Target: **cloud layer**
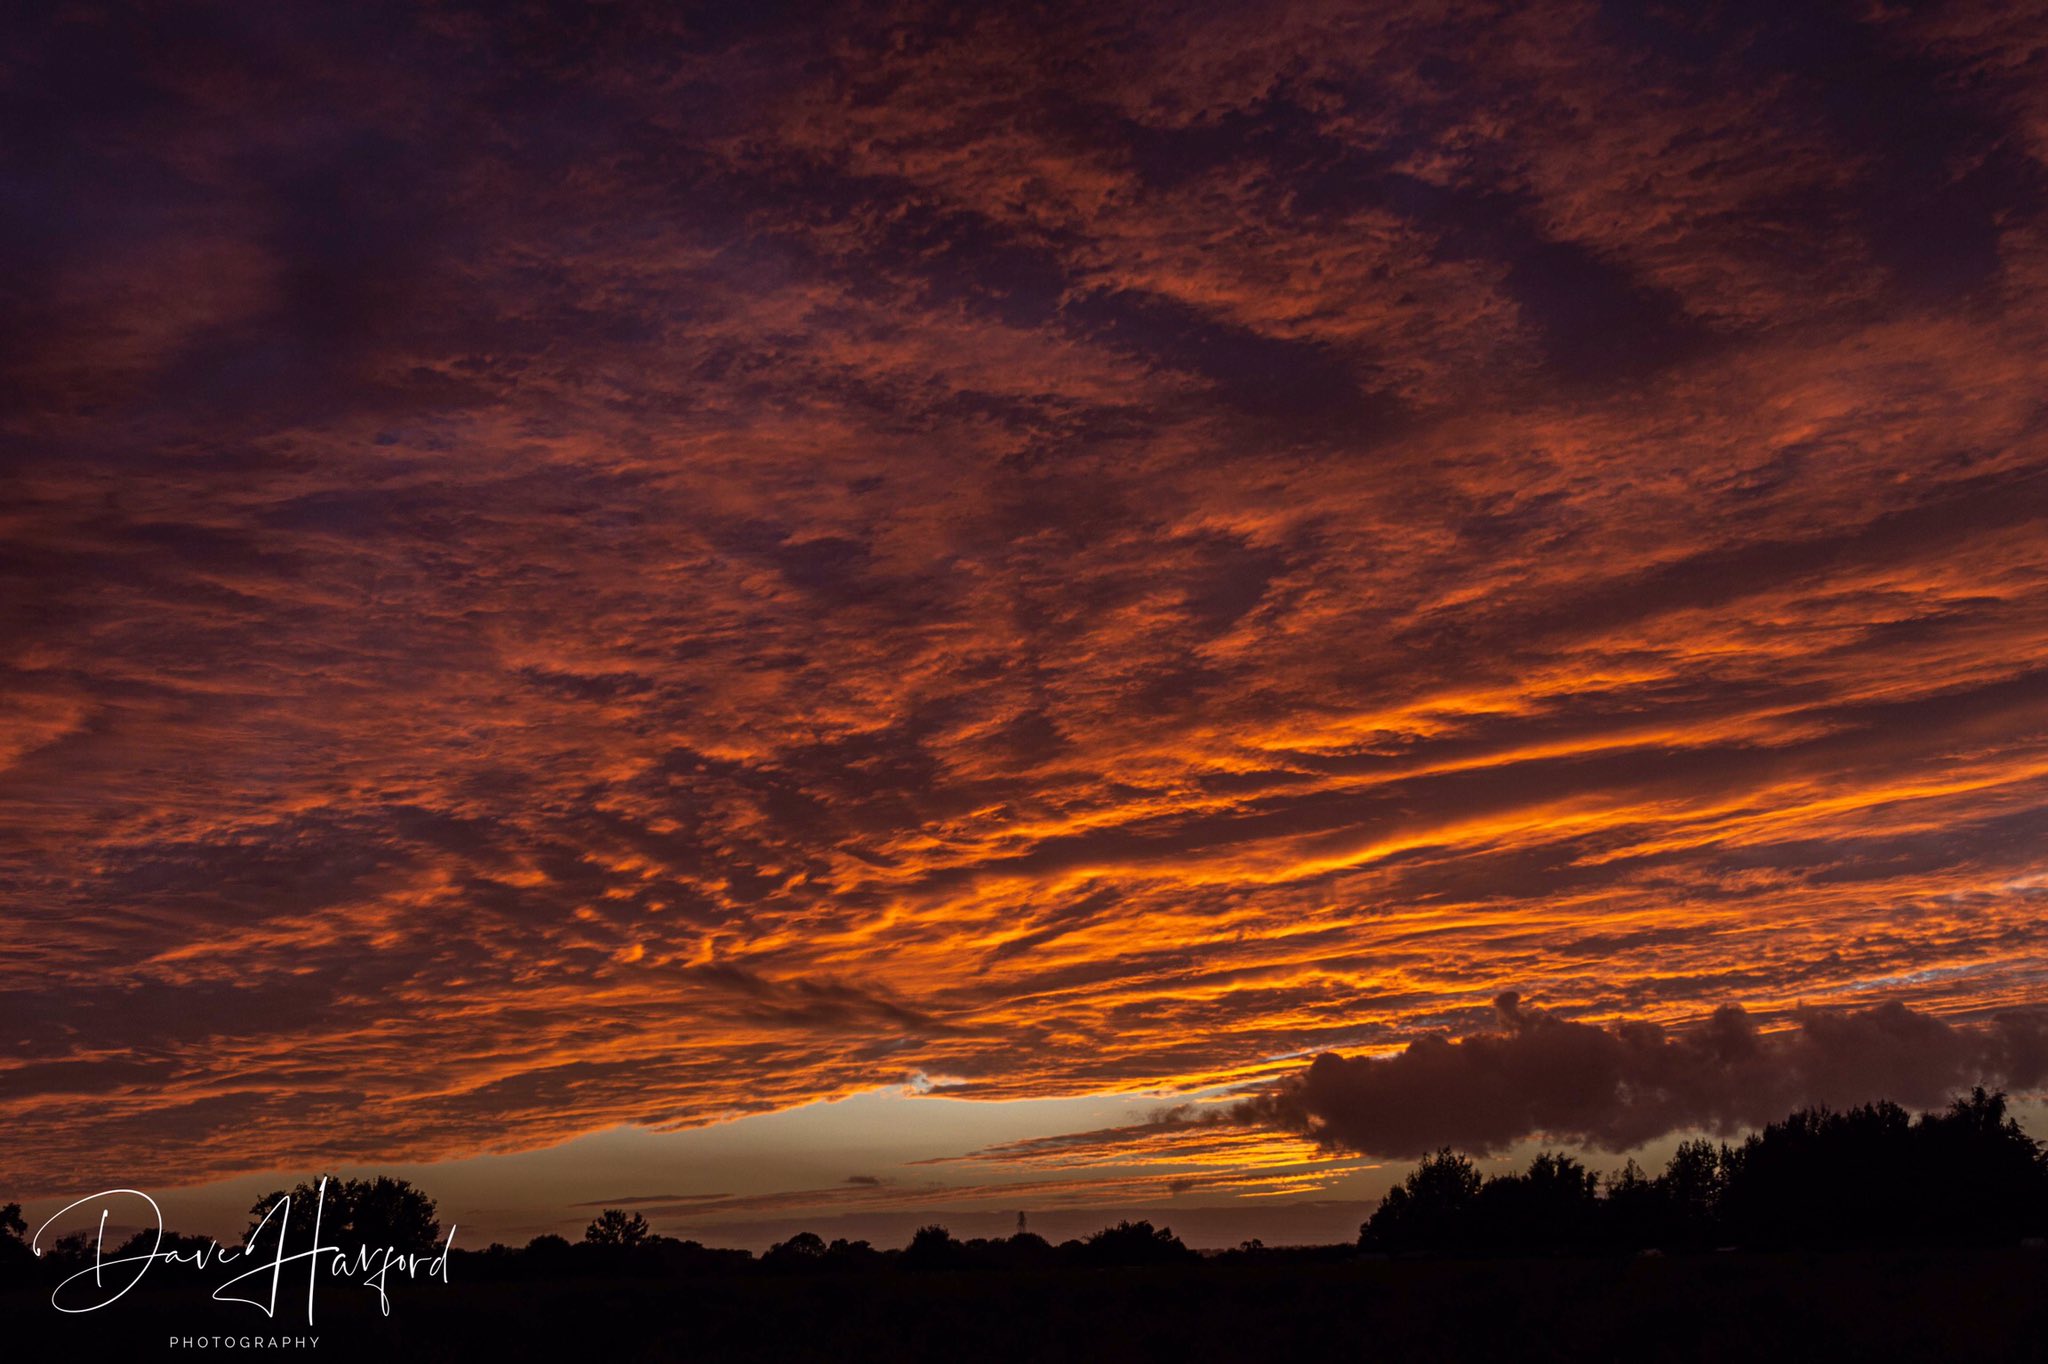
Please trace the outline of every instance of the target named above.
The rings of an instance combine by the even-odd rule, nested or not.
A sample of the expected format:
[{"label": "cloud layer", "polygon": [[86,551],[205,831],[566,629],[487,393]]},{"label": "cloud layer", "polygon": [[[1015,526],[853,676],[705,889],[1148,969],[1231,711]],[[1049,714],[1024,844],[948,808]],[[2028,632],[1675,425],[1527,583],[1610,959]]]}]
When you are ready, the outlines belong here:
[{"label": "cloud layer", "polygon": [[1800,1107],[1822,1104],[1839,1108],[1886,1098],[1907,1106],[1937,1107],[1975,1084],[2035,1090],[2048,1081],[2048,1010],[2011,1011],[1979,1026],[1956,1026],[1895,1003],[1862,1010],[1800,1010],[1794,1027],[1766,1034],[1741,1006],[1722,1006],[1698,1027],[1677,1034],[1642,1021],[1601,1026],[1565,1020],[1528,1007],[1512,992],[1498,997],[1499,1028],[1458,1038],[1426,1036],[1386,1059],[1321,1055],[1299,1075],[1231,1111],[1233,1118],[1310,1135],[1321,1145],[1391,1157],[1414,1157],[1444,1146],[1491,1153],[1533,1136],[1619,1152],[1677,1132],[1704,1130],[1724,1135],[1764,1125]]},{"label": "cloud layer", "polygon": [[17,1191],[535,1145],[621,1121],[681,1126],[927,1075],[965,1096],[1011,1097],[1270,1081],[1315,1052],[1488,1027],[1498,992],[1523,987],[1565,1019],[1688,1022],[1733,999],[1764,1021],[1805,1005],[1893,1002],[1959,1018],[2040,1002],[2048,950],[2048,513],[2042,16],[1986,1],[1932,9],[1298,3],[1259,6],[843,7],[823,16],[731,7],[221,4],[17,14],[0,55],[0,245],[11,264],[0,310],[0,996],[1,1184]]}]

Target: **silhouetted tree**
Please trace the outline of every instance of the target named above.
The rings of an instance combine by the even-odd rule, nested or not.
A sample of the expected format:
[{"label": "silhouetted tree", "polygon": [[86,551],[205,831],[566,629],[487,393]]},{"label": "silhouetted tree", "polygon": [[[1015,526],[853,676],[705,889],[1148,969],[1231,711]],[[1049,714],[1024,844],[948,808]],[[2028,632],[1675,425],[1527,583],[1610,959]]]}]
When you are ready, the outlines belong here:
[{"label": "silhouetted tree", "polygon": [[1922,1114],[1916,1122],[1895,1104],[1881,1102],[1837,1113],[1823,1108],[1802,1110],[1748,1138],[1727,1160],[1720,1219],[1728,1237],[1745,1245],[2009,1242],[2048,1223],[2048,1168],[2039,1146],[2008,1117],[2004,1095],[1979,1088],[1941,1114]]},{"label": "silhouetted tree", "polygon": [[1598,1232],[1598,1178],[1581,1163],[1567,1155],[1545,1152],[1534,1157],[1526,1173],[1499,1175],[1485,1181],[1472,1204],[1468,1234],[1473,1244],[1488,1251],[1519,1253],[1583,1248],[1592,1243]]},{"label": "silhouetted tree", "polygon": [[1056,1261],[1057,1251],[1044,1237],[1029,1231],[1014,1232],[1007,1240],[995,1243],[999,1249],[999,1263],[1006,1267],[1029,1268],[1050,1265]]},{"label": "silhouetted tree", "polygon": [[0,1207],[0,1268],[18,1266],[32,1259],[26,1243],[27,1229],[19,1203],[9,1203]]},{"label": "silhouetted tree", "polygon": [[1368,1249],[1393,1252],[1412,1251],[1443,1252],[1462,1248],[1469,1236],[1473,1210],[1482,1180],[1470,1159],[1444,1148],[1420,1162],[1401,1184],[1389,1190],[1370,1219],[1361,1228],[1361,1244]]},{"label": "silhouetted tree", "polygon": [[685,1240],[664,1236],[654,1236],[644,1243],[643,1251],[651,1256],[654,1265],[665,1272],[687,1274],[729,1272],[751,1268],[756,1263],[751,1253],[743,1249],[708,1247],[695,1240]]},{"label": "silhouetted tree", "polygon": [[[317,1204],[320,1243],[353,1251],[360,1245],[380,1250],[388,1247],[407,1254],[431,1254],[442,1242],[435,1201],[405,1180],[383,1176],[365,1180],[342,1180],[329,1176],[322,1196],[318,1181],[299,1183],[288,1195],[282,1190],[266,1194],[252,1205],[245,1241],[261,1232],[266,1246],[273,1245],[282,1218],[286,1247],[296,1250],[311,1245]],[[277,1204],[289,1197],[289,1206],[279,1211]]]},{"label": "silhouetted tree", "polygon": [[1727,1236],[1745,1246],[1866,1243],[1890,1239],[1902,1226],[1894,1195],[1914,1167],[1911,1117],[1895,1104],[1880,1102],[1837,1113],[1824,1108],[1800,1110],[1747,1139],[1727,1163],[1720,1218]]},{"label": "silhouetted tree", "polygon": [[98,1231],[79,1230],[58,1237],[44,1245],[44,1255],[53,1264],[67,1271],[92,1262],[98,1242]]},{"label": "silhouetted tree", "polygon": [[905,1268],[920,1270],[951,1268],[961,1264],[963,1248],[958,1240],[943,1226],[933,1224],[918,1228],[902,1254],[902,1262]]},{"label": "silhouetted tree", "polygon": [[771,1246],[762,1257],[763,1266],[785,1271],[813,1271],[824,1267],[829,1253],[829,1248],[822,1238],[812,1232],[804,1231]]},{"label": "silhouetted tree", "polygon": [[642,1214],[636,1212],[629,1214],[623,1209],[607,1208],[585,1228],[583,1240],[584,1244],[604,1247],[635,1248],[646,1242],[651,1234],[649,1226]]},{"label": "silhouetted tree", "polygon": [[1701,1247],[1719,1239],[1728,1174],[1736,1158],[1729,1148],[1699,1138],[1679,1144],[1656,1183],[1656,1199],[1661,1220],[1660,1243],[1677,1247]]},{"label": "silhouetted tree", "polygon": [[1919,1239],[1942,1242],[2009,1242],[2048,1230],[2048,1154],[2009,1116],[2004,1092],[1989,1092],[1980,1085],[1968,1097],[1956,1099],[1945,1113],[1923,1115],[1915,1129],[1914,1177],[1902,1181],[1901,1200],[1909,1231]]},{"label": "silhouetted tree", "polygon": [[824,1258],[828,1267],[835,1269],[867,1269],[877,1267],[881,1262],[881,1254],[867,1241],[835,1238],[826,1249]]},{"label": "silhouetted tree", "polygon": [[1876,1245],[1894,1242],[2008,1244],[2048,1228],[2048,1154],[2008,1114],[2005,1095],[1979,1088],[1942,1111],[1913,1118],[1896,1104],[1879,1102],[1841,1112],[1820,1108],[1798,1110],[1733,1147],[1696,1138],[1678,1144],[1662,1173],[1653,1179],[1632,1160],[1602,1182],[1572,1157],[1543,1152],[1522,1172],[1481,1180],[1470,1161],[1445,1149],[1419,1163],[1361,1229],[1361,1246],[1375,1250],[1502,1253],[1568,1250],[1702,1249],[1711,1246]]},{"label": "silhouetted tree", "polygon": [[1650,1177],[1634,1159],[1630,1157],[1621,1170],[1606,1177],[1600,1215],[1600,1239],[1614,1249],[1637,1250],[1661,1247],[1667,1236],[1663,1197],[1656,1180]]},{"label": "silhouetted tree", "polygon": [[1155,1228],[1149,1221],[1121,1221],[1114,1226],[1105,1228],[1087,1238],[1085,1259],[1089,1263],[1100,1265],[1142,1265],[1171,1263],[1193,1260],[1199,1257],[1166,1227]]},{"label": "silhouetted tree", "polygon": [[764,1259],[777,1256],[803,1260],[820,1260],[827,1254],[828,1248],[823,1239],[814,1233],[805,1231],[798,1233],[787,1240],[771,1247]]}]

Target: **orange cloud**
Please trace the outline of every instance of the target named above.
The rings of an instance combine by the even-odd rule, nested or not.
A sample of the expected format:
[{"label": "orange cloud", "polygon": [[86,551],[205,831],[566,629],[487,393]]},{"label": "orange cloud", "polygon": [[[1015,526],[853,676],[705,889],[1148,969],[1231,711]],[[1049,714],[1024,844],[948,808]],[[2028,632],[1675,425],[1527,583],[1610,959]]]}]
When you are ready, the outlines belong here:
[{"label": "orange cloud", "polygon": [[[1480,1028],[1506,988],[1584,1022],[1890,1000],[1956,1019],[2040,1001],[2048,754],[2041,98],[2012,52],[2044,35],[2011,14],[1671,20],[1561,3],[1464,14],[1299,4],[1147,22],[1093,12],[1033,28],[999,15],[697,29],[649,7],[614,6],[578,30],[457,8],[384,20],[375,40],[249,11],[202,37],[67,16],[5,63],[41,147],[10,152],[6,238],[21,275],[0,360],[12,496],[0,511],[0,1002],[9,1177],[29,1193],[116,1172],[129,1181],[535,1146],[620,1121],[681,1127],[934,1074],[981,1098],[1205,1088],[1270,1080],[1326,1046],[1388,1049],[1420,1030]],[[1211,1175],[1257,1181],[1274,1152],[1251,1139],[1202,1153]]]}]

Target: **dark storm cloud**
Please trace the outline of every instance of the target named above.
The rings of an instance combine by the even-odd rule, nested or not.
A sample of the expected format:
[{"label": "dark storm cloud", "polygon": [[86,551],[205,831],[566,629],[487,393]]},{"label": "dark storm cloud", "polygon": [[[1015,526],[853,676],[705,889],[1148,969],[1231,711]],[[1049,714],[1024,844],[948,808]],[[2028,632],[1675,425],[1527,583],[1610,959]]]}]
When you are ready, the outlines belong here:
[{"label": "dark storm cloud", "polygon": [[1323,1054],[1298,1076],[1234,1111],[1235,1117],[1307,1134],[1322,1144],[1387,1157],[1413,1157],[1444,1146],[1489,1153],[1533,1136],[1620,1151],[1675,1132],[1702,1129],[1723,1134],[1769,1122],[1794,1108],[1818,1104],[1842,1107],[1886,1098],[1910,1106],[1938,1105],[1974,1084],[2032,1090],[2048,1079],[2048,1011],[2014,1011],[1977,1025],[1953,1024],[1895,1003],[1862,1010],[1801,1010],[1791,1028],[1766,1034],[1741,1006],[1724,1005],[1691,1031],[1673,1033],[1646,1021],[1600,1026],[1553,1017],[1506,992],[1495,1001],[1499,1017],[1496,1031],[1422,1038],[1384,1059]]}]

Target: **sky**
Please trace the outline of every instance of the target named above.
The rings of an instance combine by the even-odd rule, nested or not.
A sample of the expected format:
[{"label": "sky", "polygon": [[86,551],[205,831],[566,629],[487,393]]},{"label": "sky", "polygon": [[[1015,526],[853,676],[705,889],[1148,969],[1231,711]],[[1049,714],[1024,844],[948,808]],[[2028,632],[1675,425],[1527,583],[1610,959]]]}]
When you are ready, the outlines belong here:
[{"label": "sky", "polygon": [[1177,1207],[1236,1237],[1345,1222],[1415,1155],[1448,1143],[1507,1160],[1547,1140],[1608,1159],[1699,1131],[1731,1135],[1806,1102],[1939,1104],[1965,1086],[2048,1087],[2048,305],[2048,17],[2003,4],[888,4],[19,4],[0,23],[0,606],[0,1197],[53,1205],[106,1186],[185,1190],[203,1218],[321,1169],[402,1170],[505,1237],[573,1227],[608,1199],[644,1207],[660,1231],[742,1241],[776,1227]]}]

